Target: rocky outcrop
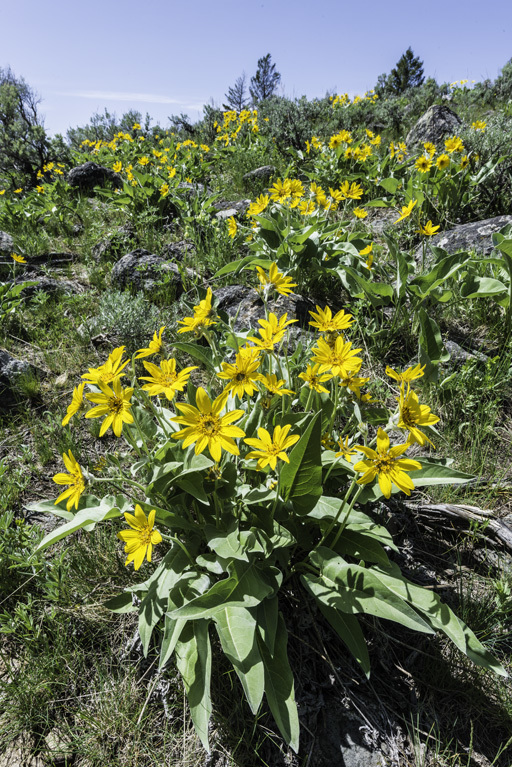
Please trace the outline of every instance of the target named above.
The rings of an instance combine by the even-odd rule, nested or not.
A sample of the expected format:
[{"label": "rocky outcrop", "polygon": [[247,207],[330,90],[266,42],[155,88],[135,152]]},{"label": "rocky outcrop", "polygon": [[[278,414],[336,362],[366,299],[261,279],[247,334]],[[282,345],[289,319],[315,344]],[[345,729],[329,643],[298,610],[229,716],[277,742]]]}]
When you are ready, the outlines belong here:
[{"label": "rocky outcrop", "polygon": [[40,378],[44,372],[31,365],[26,361],[17,359],[6,351],[0,349],[0,410],[11,406],[20,397],[17,391],[20,378],[27,377]]},{"label": "rocky outcrop", "polygon": [[223,201],[218,201],[212,206],[217,210],[216,217],[220,220],[225,220],[233,216],[243,216],[247,211],[251,202],[250,198],[243,200],[230,202],[222,200]]},{"label": "rocky outcrop", "polygon": [[[184,290],[180,270],[177,265],[161,256],[139,248],[125,255],[116,263],[111,273],[111,282],[113,286],[120,290],[128,289],[143,292],[150,299],[153,292],[167,289],[174,299],[179,298]],[[193,269],[186,269],[188,277],[195,283],[201,283],[201,277]]]},{"label": "rocky outcrop", "polygon": [[276,168],[271,165],[267,165],[256,168],[244,174],[243,179],[244,182],[250,182],[256,180],[270,180],[276,172]]},{"label": "rocky outcrop", "polygon": [[[256,290],[252,288],[239,285],[232,285],[215,290],[214,295],[218,302],[217,308],[235,319],[234,330],[253,329],[256,333],[260,326],[257,320],[265,318],[266,314],[263,302]],[[298,319],[297,326],[290,326],[292,335],[298,333],[298,327],[307,328],[310,319],[309,310],[315,310],[315,304],[312,300],[293,294],[288,296],[280,296],[269,303],[268,309],[279,317],[286,312],[289,319]]]},{"label": "rocky outcrop", "polygon": [[115,188],[122,188],[123,183],[121,177],[112,170],[93,162],[89,161],[84,164],[71,169],[68,174],[67,181],[69,185],[82,191],[91,191],[97,186],[102,186],[111,185]]},{"label": "rocky outcrop", "polygon": [[[442,248],[450,253],[462,250],[473,251],[487,257],[493,250],[492,235],[508,224],[512,224],[512,215],[503,215],[488,219],[459,225],[450,230],[436,234],[428,240],[426,255],[427,263],[433,259],[428,246],[434,246]],[[414,255],[417,262],[421,262],[422,256],[422,244],[416,250]]]},{"label": "rocky outcrop", "polygon": [[462,124],[461,120],[450,108],[445,105],[433,105],[422,115],[407,135],[406,142],[407,145],[413,145],[427,142],[431,142],[437,145],[447,135],[451,135],[456,134]]}]

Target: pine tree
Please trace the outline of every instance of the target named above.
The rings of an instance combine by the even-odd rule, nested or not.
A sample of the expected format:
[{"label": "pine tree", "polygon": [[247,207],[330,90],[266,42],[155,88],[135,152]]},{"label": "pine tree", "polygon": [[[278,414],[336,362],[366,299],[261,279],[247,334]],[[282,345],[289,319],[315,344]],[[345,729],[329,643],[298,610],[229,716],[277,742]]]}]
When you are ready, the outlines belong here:
[{"label": "pine tree", "polygon": [[230,87],[225,95],[227,103],[222,105],[224,110],[235,110],[239,113],[249,105],[249,99],[247,95],[246,78],[245,72],[243,72],[241,76],[237,78],[233,87]]},{"label": "pine tree", "polygon": [[394,68],[392,69],[388,79],[388,86],[391,92],[397,95],[401,94],[410,88],[418,87],[424,83],[424,76],[423,63],[419,58],[415,56],[410,46],[399,60]]},{"label": "pine tree", "polygon": [[411,88],[417,87],[423,84],[424,78],[423,62],[415,55],[410,46],[391,71],[389,75],[384,74],[379,76],[375,90],[381,96],[399,95]]},{"label": "pine tree", "polygon": [[281,79],[281,74],[276,71],[276,65],[271,62],[271,55],[269,52],[267,55],[259,59],[256,73],[251,79],[250,93],[254,104],[256,104],[267,99],[274,94]]}]

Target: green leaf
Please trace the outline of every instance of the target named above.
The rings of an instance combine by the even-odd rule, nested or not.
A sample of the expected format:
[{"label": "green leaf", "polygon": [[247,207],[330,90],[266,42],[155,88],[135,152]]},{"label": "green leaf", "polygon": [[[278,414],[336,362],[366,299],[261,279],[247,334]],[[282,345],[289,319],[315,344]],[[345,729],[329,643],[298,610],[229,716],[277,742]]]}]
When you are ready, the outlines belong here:
[{"label": "green leaf", "polygon": [[472,274],[468,274],[461,285],[460,292],[462,297],[469,299],[485,297],[495,297],[507,293],[507,287],[499,280],[486,277],[482,277]]},{"label": "green leaf", "polygon": [[211,524],[204,527],[204,532],[209,548],[213,550],[217,555],[224,559],[234,559],[249,562],[249,554],[254,552],[263,553],[264,549],[257,536],[259,530],[240,530],[237,523],[235,521],[231,526],[229,530],[225,531],[220,530]]},{"label": "green leaf", "polygon": [[260,266],[268,269],[272,262],[268,259],[259,258],[253,255],[249,255],[241,259],[228,263],[217,272],[213,277],[216,278],[235,272],[240,272],[246,267],[251,267]]},{"label": "green leaf", "polygon": [[284,739],[297,754],[299,743],[299,720],[295,700],[293,675],[290,666],[287,653],[287,629],[280,613],[274,653],[270,653],[265,643],[258,634],[260,650],[265,669],[265,691],[268,703],[279,730]]},{"label": "green leaf", "polygon": [[187,622],[187,619],[173,619],[167,613],[165,616],[164,628],[164,632],[160,649],[159,670],[163,668],[168,661],[172,656],[183,629]]},{"label": "green leaf", "polygon": [[449,353],[445,351],[439,327],[435,321],[429,317],[424,308],[420,307],[418,313],[418,317],[420,325],[419,348],[419,360],[420,364],[426,364],[425,376],[425,380],[433,381],[437,380],[437,371],[438,365],[442,362],[446,362],[450,357]]},{"label": "green leaf", "polygon": [[133,612],[137,610],[137,606],[133,604],[132,593],[130,592],[123,592],[103,603],[103,606],[111,611],[119,614]]},{"label": "green leaf", "polygon": [[204,620],[187,622],[176,645],[176,664],[184,682],[193,723],[197,733],[205,749],[210,753],[208,737],[208,725],[212,709],[210,693],[211,669],[212,654],[208,631],[209,622]]},{"label": "green leaf", "polygon": [[187,342],[173,342],[173,348],[186,353],[194,359],[198,360],[200,362],[210,371],[214,371],[214,362],[213,353],[210,348]]},{"label": "green leaf", "polygon": [[245,607],[253,607],[273,593],[275,589],[268,581],[263,579],[262,575],[253,562],[247,565],[236,560],[228,566],[229,577],[215,583],[209,590],[197,597],[192,599],[171,612],[172,617],[183,617],[189,619],[213,617],[227,605]]},{"label": "green leaf", "polygon": [[325,601],[316,598],[315,589],[318,580],[309,574],[305,574],[301,576],[302,582],[307,591],[313,596],[320,610],[329,623],[336,632],[360,665],[368,678],[370,671],[370,661],[367,647],[365,639],[357,618],[353,615],[341,612],[325,603]]},{"label": "green leaf", "polygon": [[469,255],[466,251],[447,256],[437,263],[432,270],[416,277],[409,283],[409,289],[413,288],[417,288],[422,299],[428,296],[431,291],[457,273],[461,268],[466,267],[469,260]]},{"label": "green leaf", "polygon": [[265,679],[264,668],[257,642],[257,622],[253,611],[240,607],[227,606],[215,615],[216,628],[220,639],[223,651],[232,664],[242,684],[248,702],[253,714],[257,713],[263,696]]},{"label": "green leaf", "polygon": [[420,611],[433,628],[446,634],[462,652],[463,652],[476,664],[490,669],[502,676],[509,676],[504,668],[486,649],[467,625],[445,604],[441,600],[439,596],[430,590],[414,584],[403,576],[398,566],[394,563],[390,563],[388,567],[382,568],[378,567],[374,568],[374,572],[388,588],[403,599],[408,601],[416,610]]},{"label": "green leaf", "polygon": [[145,584],[148,590],[140,605],[139,614],[139,634],[141,639],[144,655],[147,656],[149,645],[153,631],[168,607],[170,593],[182,579],[184,575],[191,579],[198,576],[194,573],[186,572],[190,562],[187,556],[178,544],[174,544],[172,548],[168,551],[154,572]]},{"label": "green leaf", "polygon": [[311,577],[310,584],[317,598],[329,606],[349,614],[363,613],[394,621],[409,628],[426,633],[433,633],[431,627],[402,599],[385,586],[371,569],[348,563],[325,546],[311,552],[310,560],[321,569],[321,573],[318,579]]},{"label": "green leaf", "polygon": [[473,475],[458,471],[449,466],[444,466],[437,463],[432,463],[422,458],[420,460],[422,468],[412,473],[411,477],[416,488],[434,485],[453,484],[462,484],[475,478]]},{"label": "green leaf", "polygon": [[397,190],[401,183],[399,179],[391,177],[382,179],[378,184],[389,193],[395,195]]},{"label": "green leaf", "polygon": [[72,533],[87,526],[91,529],[98,523],[113,518],[119,518],[121,513],[118,507],[114,505],[117,500],[112,496],[108,496],[100,500],[99,505],[89,508],[84,508],[77,512],[71,520],[57,528],[44,537],[35,550],[43,550]]},{"label": "green leaf", "polygon": [[350,556],[356,559],[364,560],[366,562],[378,563],[385,566],[389,563],[389,559],[381,544],[370,535],[359,532],[345,528],[336,546],[336,551],[345,556]]},{"label": "green leaf", "polygon": [[285,500],[292,500],[295,508],[302,513],[306,513],[315,505],[318,498],[322,493],[321,440],[321,413],[316,413],[311,419],[309,424],[302,436],[293,448],[289,456],[289,463],[282,467],[280,477],[280,488]]},{"label": "green leaf", "polygon": [[276,637],[279,613],[278,608],[278,597],[274,596],[261,602],[257,607],[257,620],[259,629],[261,636],[272,656],[274,653],[275,641]]}]

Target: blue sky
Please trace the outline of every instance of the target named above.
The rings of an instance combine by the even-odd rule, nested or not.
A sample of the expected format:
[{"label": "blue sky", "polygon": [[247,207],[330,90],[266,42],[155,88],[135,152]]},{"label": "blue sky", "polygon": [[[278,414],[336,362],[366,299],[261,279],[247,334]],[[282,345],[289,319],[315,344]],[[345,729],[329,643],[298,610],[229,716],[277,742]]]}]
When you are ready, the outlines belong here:
[{"label": "blue sky", "polygon": [[428,1],[363,2],[295,0],[197,0],[189,3],[173,0],[88,0],[82,4],[72,0],[3,0],[0,21],[0,67],[9,66],[43,96],[40,109],[51,134],[86,123],[94,112],[106,109],[119,115],[132,108],[149,114],[164,127],[170,114],[186,113],[194,120],[200,119],[204,103],[222,104],[227,89],[244,70],[249,78],[256,72],[257,59],[269,52],[282,75],[281,92],[290,97],[318,97],[330,92],[363,93],[374,86],[379,74],[389,71],[409,45],[423,61],[426,75],[442,81],[494,79],[512,55],[512,2],[506,0]]}]

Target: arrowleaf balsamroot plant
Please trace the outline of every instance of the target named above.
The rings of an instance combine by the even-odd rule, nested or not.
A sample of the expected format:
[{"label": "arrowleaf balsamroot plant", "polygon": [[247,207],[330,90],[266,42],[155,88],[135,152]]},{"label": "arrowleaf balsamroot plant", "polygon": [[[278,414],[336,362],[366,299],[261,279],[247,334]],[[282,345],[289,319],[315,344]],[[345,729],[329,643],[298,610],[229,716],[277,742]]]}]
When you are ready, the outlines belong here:
[{"label": "arrowleaf balsamroot plant", "polygon": [[[410,386],[425,373],[424,365],[387,373],[396,384],[396,407],[391,411],[362,390],[372,379],[364,373],[361,353],[346,336],[354,330],[352,315],[320,306],[311,312],[310,331],[302,330],[299,341],[288,338],[292,321],[268,311],[257,336],[254,328],[238,334],[217,315],[210,290],[189,316],[179,322],[179,333],[192,332],[195,342],[174,344],[202,363],[201,377],[210,386],[193,386],[194,366],[179,370],[175,358],[164,358],[163,326],[145,348],[124,361],[124,347],[119,347],[75,389],[65,420],[79,418],[89,401],[96,406],[84,412],[86,418],[105,416],[100,433],[111,427],[124,452],[105,451],[102,477],[83,470],[70,452],[62,457],[70,474],[56,474],[54,481],[69,486],[56,500],[32,504],[30,509],[56,513],[65,521],[42,540],[38,549],[45,549],[78,529],[92,530],[97,524],[128,523],[117,535],[125,544],[126,564],[141,570],[155,558],[155,568],[106,604],[113,612],[138,612],[138,626],[144,652],[158,647],[160,669],[175,660],[187,691],[193,723],[206,750],[209,746],[210,693],[212,662],[211,632],[215,632],[241,683],[249,708],[256,715],[265,697],[283,738],[297,751],[299,743],[299,721],[294,693],[294,675],[287,656],[287,595],[298,590],[319,609],[368,675],[371,662],[357,615],[362,613],[394,621],[423,633],[442,632],[474,662],[505,676],[505,671],[470,630],[436,594],[405,579],[391,557],[396,548],[390,533],[375,521],[372,508],[381,498],[434,483],[464,483],[470,477],[432,458],[413,460],[405,455],[412,442],[429,443],[438,419]],[[274,262],[260,260],[257,277],[266,303],[272,292],[289,293],[295,284]],[[100,492],[106,482],[120,489],[116,496]],[[139,358],[149,375],[138,375]]]}]

